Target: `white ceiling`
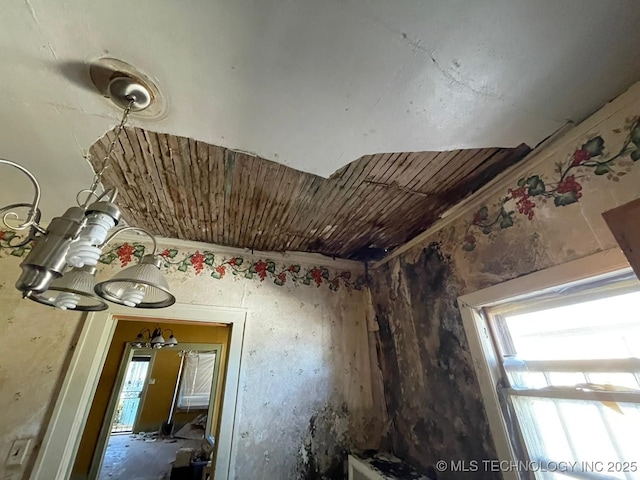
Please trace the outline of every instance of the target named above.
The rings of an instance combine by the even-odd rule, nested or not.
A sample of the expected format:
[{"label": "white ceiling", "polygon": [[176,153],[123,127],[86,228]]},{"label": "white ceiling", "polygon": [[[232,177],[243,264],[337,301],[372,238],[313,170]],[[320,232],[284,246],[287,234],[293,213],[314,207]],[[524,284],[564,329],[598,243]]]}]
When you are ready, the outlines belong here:
[{"label": "white ceiling", "polygon": [[[75,191],[89,183],[92,173],[83,155],[90,145],[116,122],[120,112],[86,86],[88,63],[105,55],[133,64],[156,81],[169,107],[161,120],[131,119],[135,125],[251,152],[305,171],[325,176],[364,154],[394,151],[444,150],[474,147],[509,147],[525,142],[532,147],[570,119],[578,122],[640,78],[640,2],[616,0],[515,1],[511,0],[440,1],[330,0],[189,0],[88,1],[16,0],[4,3],[0,15],[0,89],[0,157],[16,160],[34,171],[43,184],[44,214],[50,216],[74,201]],[[0,205],[31,198],[22,187],[28,184],[7,168],[0,165]]]}]

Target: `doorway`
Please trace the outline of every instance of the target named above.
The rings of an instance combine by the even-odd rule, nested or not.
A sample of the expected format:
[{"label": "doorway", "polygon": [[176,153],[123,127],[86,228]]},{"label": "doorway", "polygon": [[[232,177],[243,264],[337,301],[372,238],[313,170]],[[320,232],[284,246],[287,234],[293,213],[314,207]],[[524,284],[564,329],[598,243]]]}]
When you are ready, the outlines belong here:
[{"label": "doorway", "polygon": [[132,433],[137,418],[142,396],[146,386],[151,356],[134,356],[131,360],[127,368],[121,392],[119,397],[114,421],[111,428],[111,434],[122,433]]},{"label": "doorway", "polygon": [[[196,463],[211,470],[217,458],[216,451],[223,405],[223,395],[232,328],[226,324],[209,324],[168,321],[159,321],[155,318],[126,318],[118,322],[108,349],[72,469],[72,479],[95,480],[145,480],[170,479],[174,469],[179,465],[189,468]],[[179,344],[160,348],[152,348],[135,340],[140,332],[159,327],[172,330]],[[184,450],[189,450],[185,466]]]},{"label": "doorway", "polygon": [[[135,320],[147,317],[149,312],[133,310],[118,306],[111,306],[109,311],[89,313],[86,318],[59,394],[31,475],[31,480],[82,480],[72,473],[74,462],[78,455],[80,442],[97,389],[101,371],[105,363],[108,350],[118,324],[121,319]],[[220,307],[186,304],[176,304],[171,307],[153,313],[157,321],[178,321],[191,324],[210,325],[226,325],[231,328],[224,387],[221,393],[222,405],[214,468],[214,480],[225,480],[235,477],[234,468],[235,449],[234,436],[240,370],[246,321],[246,309],[234,307]]]},{"label": "doorway", "polygon": [[[159,349],[141,348],[125,341],[125,350],[121,360],[97,441],[92,441],[94,428],[86,428],[79,452],[85,456],[93,445],[92,459],[86,479],[95,480],[138,480],[201,479],[215,449],[220,403],[218,397],[224,371],[222,365],[228,340],[228,327],[220,326],[208,327],[167,324],[181,341],[176,347]],[[122,338],[128,338],[135,329],[144,327],[143,323],[122,323],[116,331],[110,352],[116,350]],[[78,475],[83,475],[86,458],[77,458],[73,471]],[[219,344],[188,343],[181,340],[196,338],[218,340]],[[100,381],[108,382],[113,370],[107,362]],[[95,419],[101,410],[99,400],[89,419]]]}]

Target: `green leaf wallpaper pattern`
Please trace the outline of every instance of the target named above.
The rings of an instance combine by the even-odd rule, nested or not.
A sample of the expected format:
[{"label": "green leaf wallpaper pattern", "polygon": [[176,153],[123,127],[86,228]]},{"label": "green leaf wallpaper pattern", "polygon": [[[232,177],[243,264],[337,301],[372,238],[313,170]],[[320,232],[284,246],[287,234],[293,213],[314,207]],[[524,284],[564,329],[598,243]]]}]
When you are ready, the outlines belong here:
[{"label": "green leaf wallpaper pattern", "polygon": [[[366,274],[358,274],[353,280],[351,271],[331,272],[328,268],[320,266],[304,267],[298,264],[288,264],[280,265],[269,259],[253,261],[237,256],[225,258],[210,251],[206,251],[180,254],[177,248],[168,248],[159,253],[163,260],[163,268],[168,271],[187,273],[193,271],[195,275],[208,274],[212,279],[220,280],[230,275],[258,281],[270,281],[280,287],[288,284],[314,286],[319,287],[325,284],[332,291],[337,291],[341,288],[361,290],[366,283]],[[103,253],[99,263],[110,265],[117,262],[122,268],[145,255],[146,247],[141,243],[119,243]],[[17,248],[10,245],[10,241],[16,236],[14,231],[0,231],[0,258],[7,255],[18,257],[23,257],[30,251],[31,245]]]},{"label": "green leaf wallpaper pattern", "polygon": [[[619,182],[620,178],[628,173],[633,165],[640,159],[640,117],[627,118],[624,128],[617,128],[612,131],[618,134],[626,130],[627,134],[620,150],[607,156],[605,139],[599,133],[584,143],[570,155],[567,161],[556,164],[556,179],[545,179],[540,175],[532,175],[518,180],[516,188],[507,189],[507,194],[498,202],[497,213],[490,215],[488,206],[484,205],[478,209],[468,224],[462,245],[463,250],[469,252],[475,250],[478,239],[475,234],[489,235],[497,231],[513,227],[516,223],[515,215],[520,214],[530,220],[534,219],[536,209],[540,204],[552,199],[554,207],[565,207],[579,202],[582,195],[582,179],[590,175],[603,176],[614,182]],[[505,205],[514,200],[516,210],[506,210]]]}]

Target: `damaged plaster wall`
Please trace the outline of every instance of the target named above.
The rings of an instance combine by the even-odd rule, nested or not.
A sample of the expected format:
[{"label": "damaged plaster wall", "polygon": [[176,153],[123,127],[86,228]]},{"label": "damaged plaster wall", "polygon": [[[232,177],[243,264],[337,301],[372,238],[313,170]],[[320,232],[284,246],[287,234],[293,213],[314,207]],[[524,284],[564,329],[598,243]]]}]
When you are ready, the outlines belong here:
[{"label": "damaged plaster wall", "polygon": [[[368,343],[367,320],[368,293],[362,286],[363,268],[361,264],[313,257],[305,263],[304,255],[293,258],[277,254],[266,256],[238,254],[209,245],[180,242],[162,245],[167,263],[165,270],[171,287],[179,303],[246,308],[247,315],[232,453],[232,478],[242,480],[253,478],[282,479],[286,478],[315,479],[341,478],[345,451],[356,447],[363,448],[378,447],[380,426],[376,425]],[[3,463],[11,443],[16,438],[37,437],[36,446],[47,424],[47,415],[64,374],[64,367],[82,324],[80,314],[60,312],[22,299],[12,285],[19,273],[19,258],[0,248],[0,328],[3,344],[0,367],[0,474],[2,480],[26,479],[35,458],[37,448],[30,451],[27,464],[22,467],[5,467]],[[115,247],[105,258],[112,265],[102,265],[99,276],[107,276],[119,270],[122,262],[136,262],[142,247],[133,243]],[[319,261],[329,269],[314,268]]]},{"label": "damaged plaster wall", "polygon": [[[52,398],[57,394],[79,334],[80,314],[63,312],[45,308],[27,300],[23,300],[14,285],[20,273],[18,257],[0,258],[0,480],[21,480],[35,458],[53,407]],[[4,466],[13,441],[18,439],[32,439],[28,448],[27,461],[24,465],[8,467]]]},{"label": "damaged plaster wall", "polygon": [[[387,406],[392,425],[389,437],[395,453],[424,469],[438,461],[495,459],[496,455],[460,314],[456,302],[458,296],[526,274],[615,247],[616,243],[601,216],[602,212],[640,197],[640,86],[636,85],[613,102],[508,173],[492,186],[469,201],[469,208],[459,208],[460,216],[421,238],[412,246],[374,271],[373,300],[380,331],[380,348]],[[440,473],[442,479],[467,479],[467,473]],[[479,472],[473,478],[501,478],[499,473]]]}]

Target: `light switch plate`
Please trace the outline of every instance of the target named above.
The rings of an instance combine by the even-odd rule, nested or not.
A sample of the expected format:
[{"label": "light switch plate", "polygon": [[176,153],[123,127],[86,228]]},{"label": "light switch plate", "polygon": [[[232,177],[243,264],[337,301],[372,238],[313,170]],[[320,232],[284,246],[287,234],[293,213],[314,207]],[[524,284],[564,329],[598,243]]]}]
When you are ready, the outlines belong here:
[{"label": "light switch plate", "polygon": [[26,457],[31,441],[30,437],[25,439],[20,439],[14,440],[6,460],[5,463],[6,466],[17,466],[22,465],[25,461]]},{"label": "light switch plate", "polygon": [[156,379],[154,378],[150,378],[148,384],[150,385],[154,385],[156,383]]}]

